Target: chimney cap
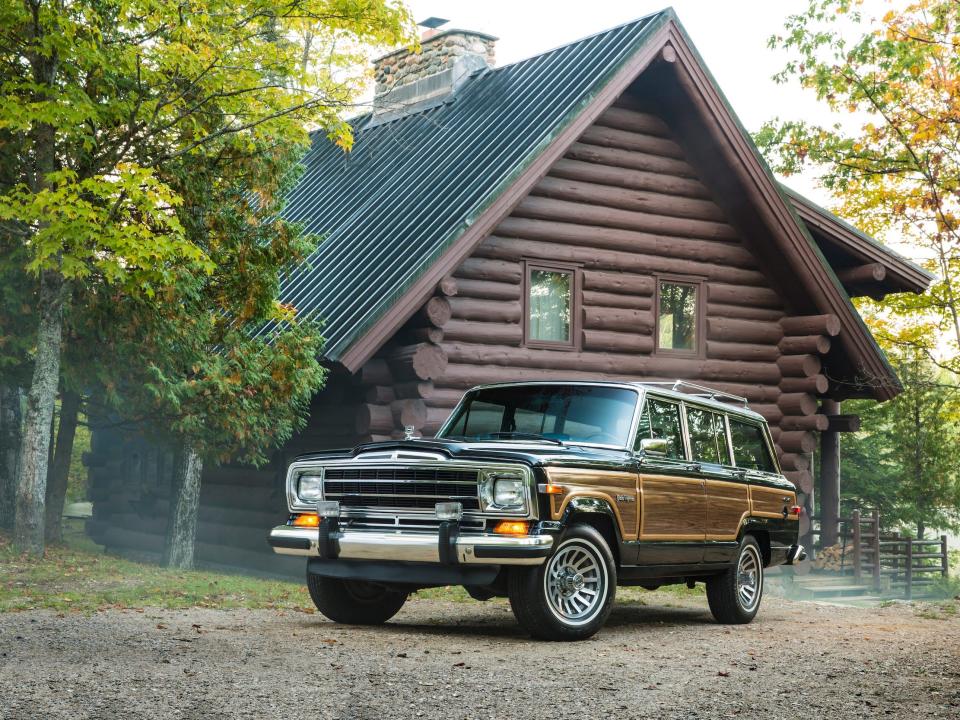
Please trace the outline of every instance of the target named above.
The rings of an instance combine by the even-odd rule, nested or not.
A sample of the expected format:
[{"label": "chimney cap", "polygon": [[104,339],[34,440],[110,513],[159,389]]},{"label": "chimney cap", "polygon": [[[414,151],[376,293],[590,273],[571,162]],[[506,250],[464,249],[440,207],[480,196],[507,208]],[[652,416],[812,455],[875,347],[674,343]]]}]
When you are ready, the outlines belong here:
[{"label": "chimney cap", "polygon": [[422,27],[434,30],[450,22],[450,20],[434,16],[431,16],[422,21],[418,22],[417,24]]}]

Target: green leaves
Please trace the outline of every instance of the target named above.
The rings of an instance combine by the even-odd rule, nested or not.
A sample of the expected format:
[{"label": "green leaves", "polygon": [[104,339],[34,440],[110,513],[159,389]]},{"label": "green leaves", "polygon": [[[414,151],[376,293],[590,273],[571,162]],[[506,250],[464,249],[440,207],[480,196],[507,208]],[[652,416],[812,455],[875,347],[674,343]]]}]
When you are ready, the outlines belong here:
[{"label": "green leaves", "polygon": [[417,41],[409,12],[396,0],[133,0],[58,3],[0,0],[0,282],[0,367],[27,366],[37,319],[36,284],[42,270],[65,278],[66,373],[72,386],[94,389],[106,408],[123,420],[173,440],[185,440],[217,459],[237,453],[255,462],[302,425],[310,397],[323,383],[318,325],[300,322],[294,309],[277,305],[278,273],[309,255],[315,242],[278,218],[283,194],[297,176],[298,161],[310,143],[309,129],[320,128],[347,151],[353,139],[345,118],[368,79],[371,47]]},{"label": "green leaves", "polygon": [[[785,34],[771,39],[771,45],[788,51],[793,58],[776,78],[782,82],[797,81],[848,121],[823,128],[800,120],[771,120],[756,135],[757,142],[775,170],[788,176],[811,168],[838,198],[837,213],[879,239],[910,246],[910,255],[938,277],[930,292],[920,298],[892,298],[879,309],[879,314],[897,320],[886,327],[889,341],[923,349],[926,354],[954,371],[960,370],[960,204],[960,42],[960,4],[951,0],[917,0],[878,19],[860,13],[860,0],[811,0],[805,12],[787,18]],[[917,325],[928,328],[925,338],[917,338]]]}]

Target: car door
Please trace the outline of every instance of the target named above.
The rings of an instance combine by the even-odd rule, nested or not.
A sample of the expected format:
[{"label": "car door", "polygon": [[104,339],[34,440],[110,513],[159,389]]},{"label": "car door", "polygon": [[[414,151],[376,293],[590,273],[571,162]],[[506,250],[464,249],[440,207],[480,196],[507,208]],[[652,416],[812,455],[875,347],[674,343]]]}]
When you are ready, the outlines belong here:
[{"label": "car door", "polygon": [[705,506],[703,482],[698,473],[699,467],[689,459],[684,430],[683,403],[647,394],[640,420],[635,448],[639,451],[644,438],[669,440],[665,452],[644,452],[638,456],[638,481],[640,501],[640,523],[638,537],[638,564],[678,564],[701,562],[705,529]]},{"label": "car door", "polygon": [[728,417],[724,414],[712,413],[716,440],[714,444],[718,457],[716,462],[705,463],[701,466],[705,482],[706,526],[704,562],[728,562],[736,556],[739,531],[744,519],[750,514],[750,495],[746,479],[747,470],[737,467],[730,451],[730,427]]},{"label": "car door", "polygon": [[704,489],[704,562],[726,562],[733,551],[740,522],[749,509],[749,495],[741,473],[733,467],[729,449],[728,434],[725,414],[710,408],[685,403],[686,420],[692,460],[698,463]]}]

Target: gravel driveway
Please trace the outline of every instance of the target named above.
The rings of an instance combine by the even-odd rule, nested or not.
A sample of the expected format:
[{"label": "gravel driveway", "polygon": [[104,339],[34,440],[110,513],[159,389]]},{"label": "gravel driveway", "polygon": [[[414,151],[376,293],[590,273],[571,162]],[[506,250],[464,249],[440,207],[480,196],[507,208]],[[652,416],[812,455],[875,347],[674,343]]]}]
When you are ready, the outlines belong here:
[{"label": "gravel driveway", "polygon": [[33,611],[0,615],[0,718],[84,718],[445,718],[680,718],[960,718],[960,619],[955,613],[922,618],[915,608],[900,606],[877,609],[838,607],[767,598],[755,624],[729,628],[713,624],[702,599],[653,594],[645,595],[645,602],[619,602],[605,630],[589,641],[571,644],[534,643],[521,633],[505,602],[465,603],[419,599],[411,601],[389,625],[373,629],[332,625],[319,616],[296,612],[192,610],[107,611],[90,616]]}]

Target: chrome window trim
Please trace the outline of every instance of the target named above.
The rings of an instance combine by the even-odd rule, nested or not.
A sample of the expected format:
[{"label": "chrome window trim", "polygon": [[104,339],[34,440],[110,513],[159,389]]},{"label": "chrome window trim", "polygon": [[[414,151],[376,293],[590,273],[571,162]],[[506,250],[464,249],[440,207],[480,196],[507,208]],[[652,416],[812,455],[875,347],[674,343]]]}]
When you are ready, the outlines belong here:
[{"label": "chrome window trim", "polygon": [[[521,387],[543,385],[568,386],[615,387],[634,392],[637,397],[632,420],[625,444],[621,445],[612,444],[590,443],[579,441],[561,441],[564,446],[598,447],[597,448],[631,451],[631,439],[635,439],[643,400],[645,396],[645,388],[639,385],[630,383],[577,381],[538,381],[498,383],[475,386],[465,391],[456,405],[435,435],[436,439],[446,439],[445,434],[449,431],[453,418],[456,417],[468,396],[475,392],[487,389],[511,387]],[[480,440],[467,440],[458,442],[473,443],[484,443]],[[502,438],[495,442],[505,442]],[[534,442],[526,438],[525,442]]]},{"label": "chrome window trim", "polygon": [[[374,467],[390,469],[426,468],[448,470],[474,470],[478,472],[519,472],[523,479],[525,509],[521,511],[484,510],[479,477],[477,487],[478,499],[481,505],[481,511],[464,511],[464,517],[477,520],[502,517],[538,519],[534,473],[529,466],[519,463],[493,463],[480,461],[423,459],[375,460],[364,459],[362,455],[352,458],[295,461],[288,467],[286,482],[287,501],[290,512],[310,512],[314,510],[316,501],[306,502],[300,500],[295,491],[299,474],[320,474],[325,487],[327,468],[342,467]],[[341,507],[341,517],[400,516],[415,518],[427,518],[435,516],[433,510],[414,508],[372,508],[366,509]],[[400,483],[417,481],[400,480],[392,482]]]}]

